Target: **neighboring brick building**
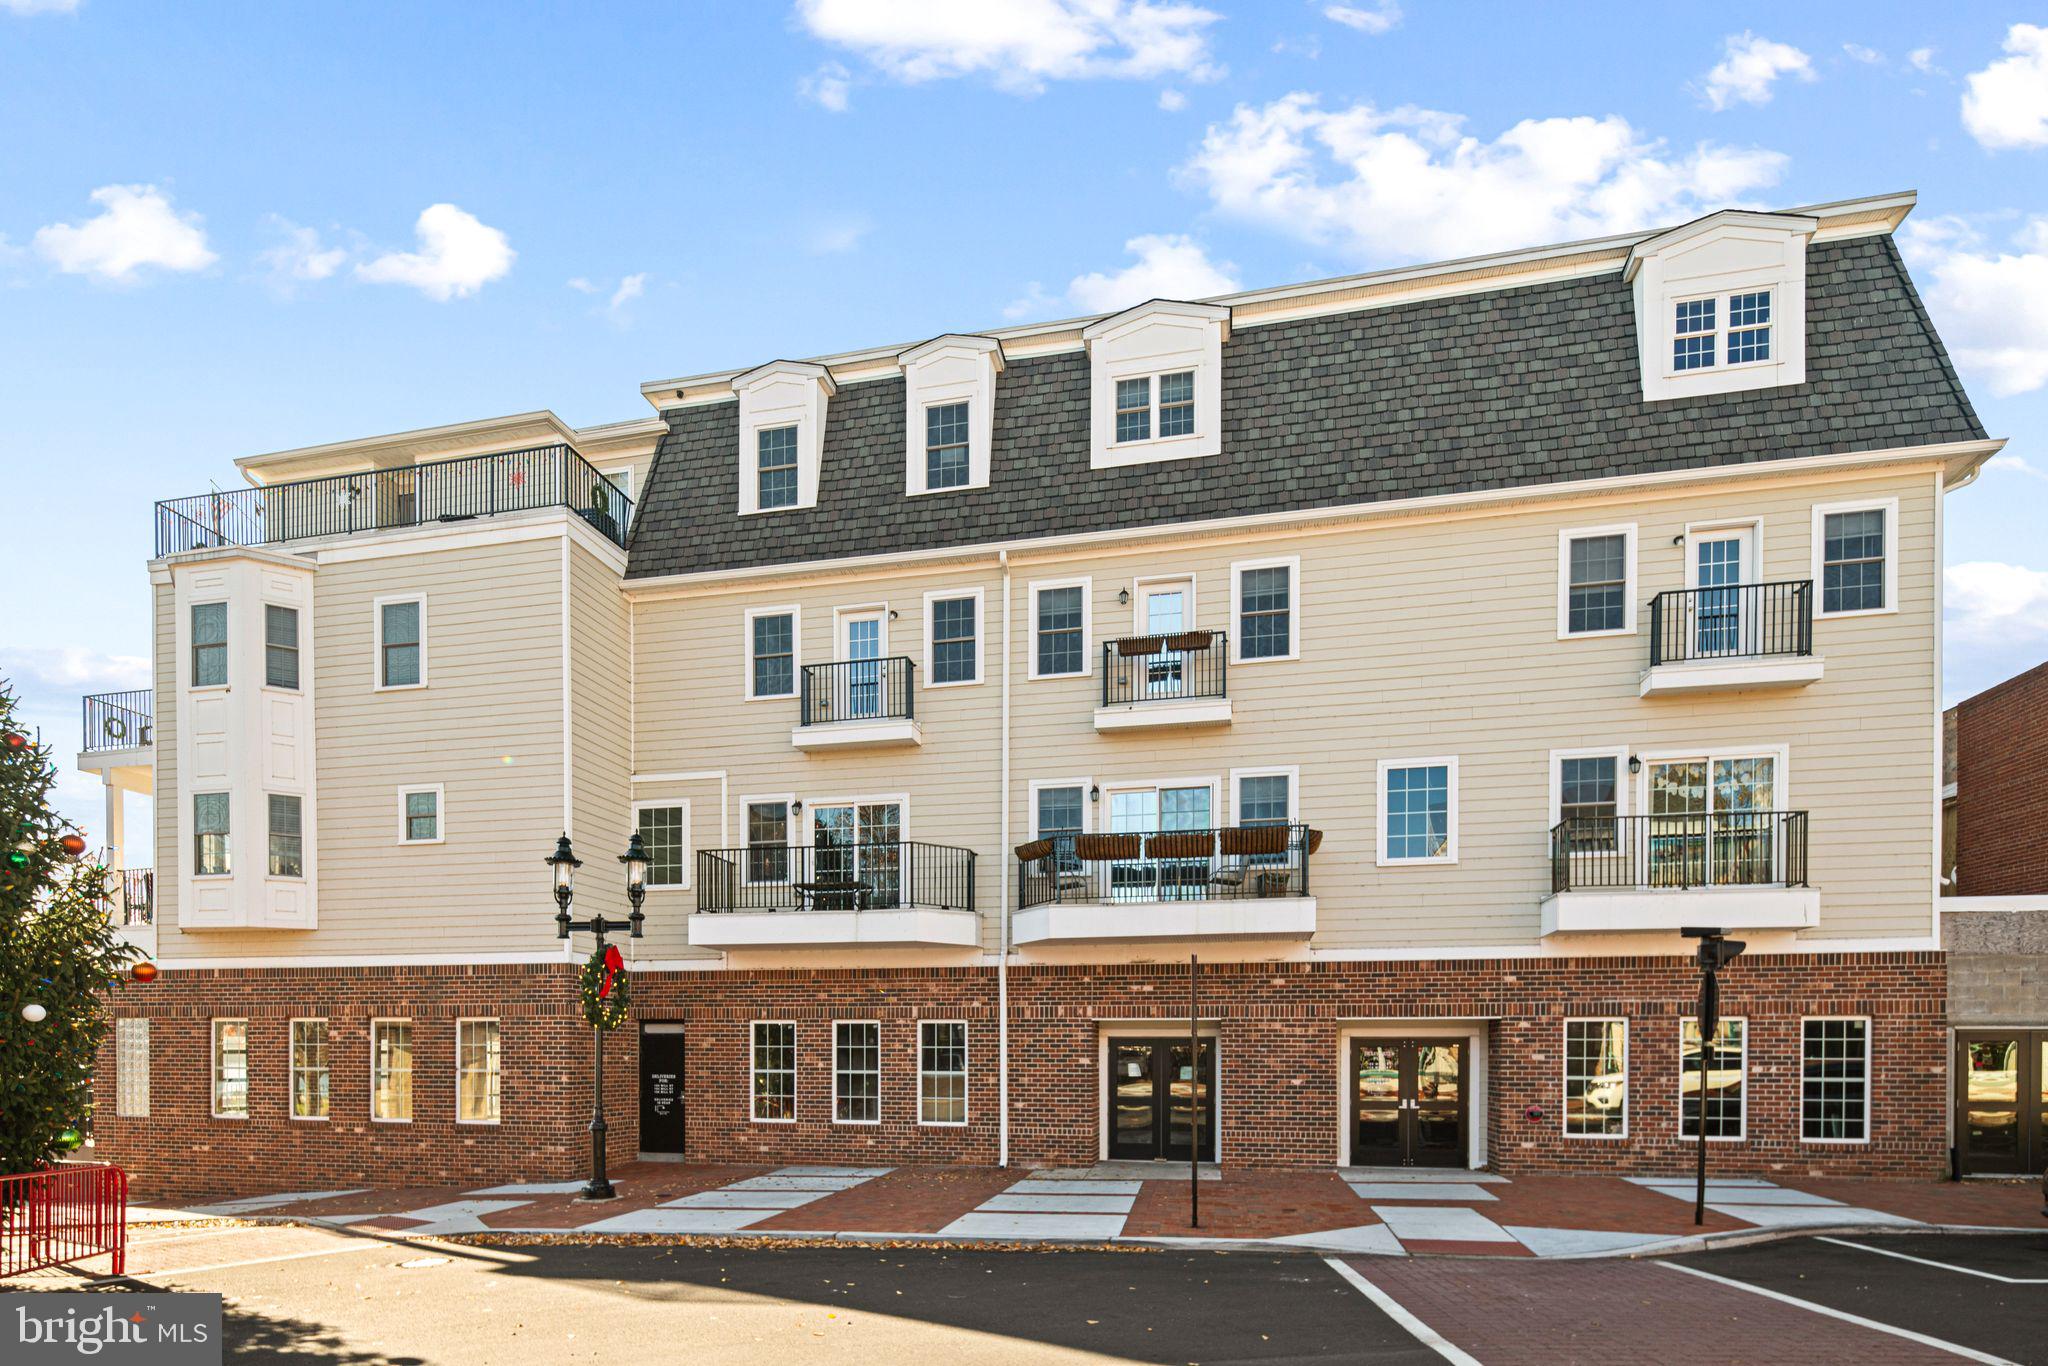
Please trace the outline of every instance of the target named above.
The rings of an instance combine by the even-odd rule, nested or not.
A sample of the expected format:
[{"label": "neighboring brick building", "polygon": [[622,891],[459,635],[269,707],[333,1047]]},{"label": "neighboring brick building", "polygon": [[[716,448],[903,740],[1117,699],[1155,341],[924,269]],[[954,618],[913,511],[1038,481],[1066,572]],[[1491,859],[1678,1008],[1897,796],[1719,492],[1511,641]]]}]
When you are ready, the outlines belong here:
[{"label": "neighboring brick building", "polygon": [[1954,840],[1955,894],[1970,897],[2048,895],[2048,662],[1969,697],[1954,708]]}]

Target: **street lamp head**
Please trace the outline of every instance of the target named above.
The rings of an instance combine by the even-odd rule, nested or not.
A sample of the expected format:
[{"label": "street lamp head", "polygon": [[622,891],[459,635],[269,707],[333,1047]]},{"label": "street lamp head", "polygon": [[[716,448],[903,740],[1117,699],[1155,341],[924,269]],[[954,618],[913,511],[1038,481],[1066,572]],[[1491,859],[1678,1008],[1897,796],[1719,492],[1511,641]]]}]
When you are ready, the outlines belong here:
[{"label": "street lamp head", "polygon": [[554,852],[543,861],[552,867],[554,888],[559,892],[573,889],[574,870],[580,866],[580,861],[573,853],[569,836],[564,832],[559,838]]},{"label": "street lamp head", "polygon": [[644,889],[648,870],[648,858],[641,833],[637,830],[632,833],[625,853],[619,856],[619,860],[625,867],[628,892]]}]

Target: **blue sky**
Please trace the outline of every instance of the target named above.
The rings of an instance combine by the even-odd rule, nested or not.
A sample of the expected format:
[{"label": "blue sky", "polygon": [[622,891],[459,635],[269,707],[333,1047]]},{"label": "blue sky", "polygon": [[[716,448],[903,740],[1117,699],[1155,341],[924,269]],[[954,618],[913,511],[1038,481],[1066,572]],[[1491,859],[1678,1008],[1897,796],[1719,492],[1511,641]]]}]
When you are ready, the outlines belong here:
[{"label": "blue sky", "polygon": [[[578,425],[645,415],[635,385],[645,379],[1117,306],[1150,295],[1208,293],[1680,220],[1731,203],[1778,207],[1913,187],[1922,200],[1901,242],[1990,431],[2013,439],[1993,470],[1949,502],[1949,693],[1959,698],[2048,656],[2048,455],[2038,436],[2048,415],[2048,4],[1575,5],[1082,0],[811,0],[782,4],[150,4],[108,0],[0,0],[0,463],[10,530],[0,541],[0,666],[60,748],[75,743],[78,693],[145,684],[150,503],[230,481],[240,455],[545,406]],[[96,788],[71,776],[62,791],[71,815],[98,826]]]}]

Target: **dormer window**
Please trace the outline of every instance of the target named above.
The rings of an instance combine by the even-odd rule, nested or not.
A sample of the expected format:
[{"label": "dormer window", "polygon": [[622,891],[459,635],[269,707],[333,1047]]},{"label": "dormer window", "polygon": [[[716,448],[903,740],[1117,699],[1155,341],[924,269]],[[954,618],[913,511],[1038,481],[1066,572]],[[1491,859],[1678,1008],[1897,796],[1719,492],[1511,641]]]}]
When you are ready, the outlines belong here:
[{"label": "dormer window", "polygon": [[1221,391],[1222,347],[1228,332],[1230,313],[1225,306],[1156,300],[1090,325],[1082,332],[1091,357],[1091,466],[1097,468],[1218,454],[1221,449]]},{"label": "dormer window", "polygon": [[1771,360],[1771,290],[1760,290],[1678,302],[1675,306],[1672,371],[1679,372],[1714,367],[1717,362],[1731,367]]},{"label": "dormer window", "polygon": [[991,337],[947,334],[910,348],[898,356],[905,380],[906,448],[905,455],[906,491],[910,496],[988,487],[996,382],[1005,362],[1000,344]]},{"label": "dormer window", "polygon": [[1715,299],[1680,302],[1676,307],[1673,370],[1687,370],[1709,367],[1715,363],[1716,349]]},{"label": "dormer window", "polygon": [[926,487],[928,491],[966,487],[970,480],[969,403],[962,401],[928,406],[926,411]]},{"label": "dormer window", "polygon": [[1644,399],[1652,401],[1748,391],[1805,382],[1805,248],[1818,223],[1809,217],[1726,211],[1639,242],[1630,253],[1625,276],[1633,284]]},{"label": "dormer window", "polygon": [[821,365],[779,360],[740,375],[732,383],[738,402],[738,502],[741,515],[816,507],[823,440],[829,399],[837,389],[828,371]]},{"label": "dormer window", "polygon": [[[1193,435],[1195,428],[1195,371],[1187,370],[1133,379],[1121,379],[1117,384],[1116,442],[1121,443],[1150,440],[1155,430],[1161,439]],[[1154,406],[1155,380],[1157,401]]]},{"label": "dormer window", "polygon": [[760,431],[757,435],[758,463],[758,506],[762,511],[796,506],[798,498],[797,427],[790,425]]}]

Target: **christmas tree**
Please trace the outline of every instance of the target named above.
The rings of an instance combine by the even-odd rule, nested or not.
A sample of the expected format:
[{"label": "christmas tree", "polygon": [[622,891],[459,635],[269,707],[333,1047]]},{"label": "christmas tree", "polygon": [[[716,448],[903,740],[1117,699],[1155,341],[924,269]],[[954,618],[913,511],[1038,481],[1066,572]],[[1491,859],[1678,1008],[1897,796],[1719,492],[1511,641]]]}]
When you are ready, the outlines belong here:
[{"label": "christmas tree", "polygon": [[56,778],[50,750],[28,735],[18,720],[16,698],[5,680],[0,678],[0,1174],[31,1172],[77,1147],[91,1117],[91,1072],[109,1024],[108,992],[118,989],[135,951],[117,939],[105,911],[108,869],[85,857],[84,836],[55,813],[48,799]]}]

